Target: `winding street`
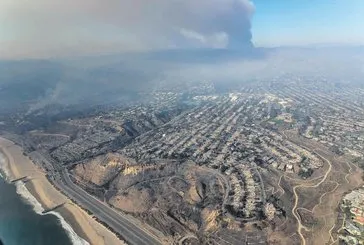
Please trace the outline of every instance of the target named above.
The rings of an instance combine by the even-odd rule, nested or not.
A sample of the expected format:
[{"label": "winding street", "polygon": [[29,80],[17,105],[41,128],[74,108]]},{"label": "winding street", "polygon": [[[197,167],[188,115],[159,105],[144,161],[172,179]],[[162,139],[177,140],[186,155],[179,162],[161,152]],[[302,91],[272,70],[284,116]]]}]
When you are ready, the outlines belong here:
[{"label": "winding street", "polygon": [[306,241],[302,233],[302,229],[308,230],[307,229],[306,227],[302,225],[301,220],[298,215],[297,213],[297,209],[299,198],[297,191],[298,188],[315,188],[319,186],[326,180],[332,169],[332,163],[327,159],[315,151],[312,151],[328,163],[329,167],[322,179],[317,183],[313,185],[308,185],[304,184],[298,185],[293,188],[293,192],[295,197],[295,201],[294,205],[292,209],[292,213],[297,221],[298,224],[297,231],[301,239],[301,243],[302,245],[306,245]]},{"label": "winding street", "polygon": [[66,169],[63,169],[60,173],[61,181],[55,181],[58,187],[60,187],[68,196],[74,200],[80,205],[90,211],[100,220],[104,222],[125,239],[128,244],[138,244],[153,245],[162,244],[158,239],[158,238],[148,232],[147,231],[128,219],[127,217],[121,214],[94,197],[89,194],[78,186],[72,182]]}]

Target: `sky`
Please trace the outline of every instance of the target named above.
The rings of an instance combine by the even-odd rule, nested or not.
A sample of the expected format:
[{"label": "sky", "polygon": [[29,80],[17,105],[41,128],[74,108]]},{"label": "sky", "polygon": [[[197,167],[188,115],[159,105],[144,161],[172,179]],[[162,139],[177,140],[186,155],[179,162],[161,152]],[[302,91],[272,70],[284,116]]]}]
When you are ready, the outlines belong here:
[{"label": "sky", "polygon": [[129,51],[144,51],[165,49],[216,48],[232,49],[255,46],[264,47],[322,45],[364,45],[364,0],[211,0],[110,0],[106,1],[96,0],[0,0],[0,59],[31,57],[53,57],[122,52]]},{"label": "sky", "polygon": [[303,46],[319,44],[320,45],[364,45],[364,0],[254,0],[254,4],[256,9],[252,22],[253,41],[256,46],[263,46],[267,47],[278,46]]}]

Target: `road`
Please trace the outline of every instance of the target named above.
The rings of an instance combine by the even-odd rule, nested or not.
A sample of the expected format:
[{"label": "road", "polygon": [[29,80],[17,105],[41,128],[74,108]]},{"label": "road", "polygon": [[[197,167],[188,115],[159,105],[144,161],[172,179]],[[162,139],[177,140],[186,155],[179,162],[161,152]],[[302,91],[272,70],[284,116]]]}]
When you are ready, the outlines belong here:
[{"label": "road", "polygon": [[302,245],[306,245],[306,241],[302,233],[302,229],[308,230],[307,229],[306,227],[302,225],[301,220],[297,213],[297,209],[299,198],[297,191],[298,188],[315,188],[322,184],[326,180],[332,169],[332,165],[330,161],[321,155],[316,151],[311,151],[313,152],[328,163],[329,167],[322,179],[317,183],[313,185],[309,185],[303,184],[298,185],[293,188],[293,192],[295,197],[295,201],[294,205],[292,209],[292,213],[297,221],[298,224],[297,231],[301,239],[301,243]]},{"label": "road", "polygon": [[295,199],[294,205],[292,209],[292,213],[295,218],[296,219],[298,224],[297,228],[297,232],[301,240],[301,245],[306,245],[306,240],[302,233],[302,229],[308,231],[308,228],[303,225],[302,224],[301,220],[297,212],[298,205],[299,201],[299,196],[297,193],[297,189],[300,188],[315,188],[319,186],[324,182],[326,181],[328,177],[332,170],[332,162],[323,156],[326,154],[319,149],[313,149],[305,144],[298,144],[301,142],[298,142],[292,141],[292,138],[288,137],[284,131],[281,135],[287,140],[289,140],[295,143],[310,152],[314,153],[322,159],[328,164],[328,168],[321,180],[318,183],[314,184],[300,184],[293,187],[293,192]]},{"label": "road", "polygon": [[128,218],[121,214],[116,211],[99,200],[89,194],[78,186],[72,182],[66,169],[63,169],[60,174],[62,181],[55,181],[58,187],[62,189],[68,196],[76,201],[80,205],[86,209],[92,212],[95,217],[104,222],[120,235],[129,244],[145,244],[152,245],[163,244],[158,239],[158,238],[154,236],[128,219]]},{"label": "road", "polygon": [[95,217],[102,221],[109,226],[116,232],[121,235],[124,240],[129,244],[152,244],[150,245],[162,244],[157,237],[152,235],[146,230],[136,224],[126,216],[118,212],[103,202],[88,193],[79,186],[72,182],[66,168],[61,168],[53,164],[52,160],[49,159],[40,152],[35,151],[31,154],[47,166],[49,176],[51,177],[53,183],[69,197],[75,201],[81,206],[87,210],[91,211]]},{"label": "road", "polygon": [[[160,245],[164,243],[158,237],[154,235],[135,220],[118,212],[106,204],[89,194],[71,181],[67,169],[55,163],[45,155],[38,151],[35,151],[30,154],[34,163],[37,163],[48,169],[47,173],[51,182],[65,194],[83,208],[93,213],[94,216],[99,220],[103,222],[121,236],[124,241],[128,244],[134,245]],[[15,143],[11,142],[11,146]],[[1,137],[0,141],[2,141]]]},{"label": "road", "polygon": [[196,240],[199,244],[199,239],[194,235],[190,235],[192,234],[188,235],[187,235],[181,238],[178,242],[179,245],[183,245],[185,241],[189,239],[192,240]]}]

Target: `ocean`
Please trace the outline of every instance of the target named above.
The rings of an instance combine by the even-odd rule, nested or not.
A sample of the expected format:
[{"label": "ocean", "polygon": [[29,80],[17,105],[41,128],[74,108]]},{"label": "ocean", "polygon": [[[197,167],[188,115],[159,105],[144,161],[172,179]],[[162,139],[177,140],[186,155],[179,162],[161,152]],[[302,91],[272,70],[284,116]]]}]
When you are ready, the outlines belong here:
[{"label": "ocean", "polygon": [[4,159],[0,152],[0,168],[2,169],[0,172],[0,244],[7,245],[83,245],[88,244],[74,232],[69,224],[56,212],[51,212],[47,214],[42,214],[43,209],[41,205],[30,193],[22,182],[18,182],[15,184],[8,183],[6,180],[6,169],[4,169]]}]

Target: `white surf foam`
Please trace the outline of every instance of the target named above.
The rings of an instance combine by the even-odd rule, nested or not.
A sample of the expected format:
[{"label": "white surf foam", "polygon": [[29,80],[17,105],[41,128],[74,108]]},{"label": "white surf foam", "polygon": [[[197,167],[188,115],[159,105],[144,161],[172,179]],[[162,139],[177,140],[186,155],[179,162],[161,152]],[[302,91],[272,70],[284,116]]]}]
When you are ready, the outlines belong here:
[{"label": "white surf foam", "polygon": [[46,213],[48,214],[41,213],[45,210],[44,209],[40,203],[38,201],[28,190],[25,185],[22,181],[18,181],[15,185],[16,185],[16,190],[19,195],[23,198],[31,205],[32,205],[33,209],[37,214],[42,215],[46,215],[50,214],[56,216],[60,221],[61,225],[66,232],[69,237],[74,245],[89,245],[89,243],[77,235],[73,229],[58,212],[53,211]]},{"label": "white surf foam", "polygon": [[6,165],[6,161],[4,156],[0,151],[0,177],[4,179],[6,179],[9,174],[8,166]]},{"label": "white surf foam", "polygon": [[[75,233],[73,229],[65,220],[60,214],[54,211],[49,212],[46,214],[43,214],[44,209],[40,203],[37,200],[28,190],[25,185],[22,181],[17,181],[15,184],[16,188],[16,192],[32,206],[34,211],[38,214],[41,215],[48,215],[48,214],[55,215],[59,220],[63,229],[64,229],[74,245],[89,245],[89,243],[80,237]],[[6,180],[9,178],[9,170],[7,165],[6,162],[5,156],[0,152],[0,177]]]}]

